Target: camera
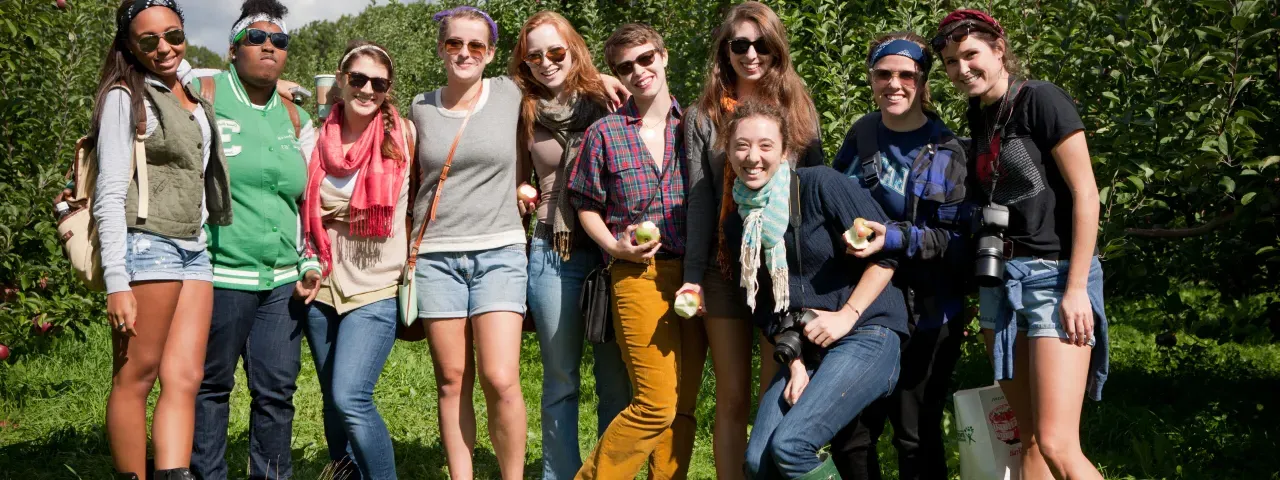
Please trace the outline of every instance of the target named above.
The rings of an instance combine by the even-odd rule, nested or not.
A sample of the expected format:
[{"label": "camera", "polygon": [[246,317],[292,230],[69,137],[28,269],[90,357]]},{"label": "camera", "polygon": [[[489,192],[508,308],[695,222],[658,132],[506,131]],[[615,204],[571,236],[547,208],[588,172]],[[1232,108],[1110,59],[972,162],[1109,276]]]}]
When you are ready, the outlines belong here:
[{"label": "camera", "polygon": [[790,312],[779,315],[777,322],[780,333],[775,341],[774,360],[779,364],[784,366],[789,364],[796,358],[801,356],[803,344],[806,340],[803,334],[804,325],[816,318],[817,314],[812,310],[807,310]]},{"label": "camera", "polygon": [[1006,257],[1004,232],[1009,227],[1009,217],[1010,213],[1007,207],[999,204],[990,204],[981,208],[980,214],[974,217],[973,231],[977,246],[974,263],[974,275],[977,283],[984,287],[995,287],[1003,284]]}]

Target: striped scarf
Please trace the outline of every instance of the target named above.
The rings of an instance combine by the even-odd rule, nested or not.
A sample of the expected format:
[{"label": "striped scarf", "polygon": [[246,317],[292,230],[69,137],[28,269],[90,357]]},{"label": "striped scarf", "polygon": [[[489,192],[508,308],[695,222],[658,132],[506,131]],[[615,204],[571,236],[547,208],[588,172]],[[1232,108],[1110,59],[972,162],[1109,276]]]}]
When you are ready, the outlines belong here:
[{"label": "striped scarf", "polygon": [[759,287],[757,273],[761,265],[761,253],[762,247],[769,274],[772,280],[776,312],[785,312],[789,306],[789,277],[786,248],[784,240],[790,213],[790,166],[784,161],[769,182],[758,190],[751,190],[739,178],[733,186],[733,198],[744,221],[740,258],[741,268],[741,286],[745,288],[748,306],[754,311],[756,304],[756,296]]}]

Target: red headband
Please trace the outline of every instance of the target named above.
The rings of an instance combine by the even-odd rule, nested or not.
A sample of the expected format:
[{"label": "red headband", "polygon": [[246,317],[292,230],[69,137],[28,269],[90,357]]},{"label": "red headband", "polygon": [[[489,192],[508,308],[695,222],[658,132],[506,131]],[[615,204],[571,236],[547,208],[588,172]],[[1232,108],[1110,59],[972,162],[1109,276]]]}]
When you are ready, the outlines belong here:
[{"label": "red headband", "polygon": [[944,32],[948,25],[965,20],[973,20],[988,24],[997,32],[1000,37],[1005,37],[1005,31],[998,21],[983,11],[971,9],[958,9],[947,15],[940,23],[938,28],[938,32]]}]

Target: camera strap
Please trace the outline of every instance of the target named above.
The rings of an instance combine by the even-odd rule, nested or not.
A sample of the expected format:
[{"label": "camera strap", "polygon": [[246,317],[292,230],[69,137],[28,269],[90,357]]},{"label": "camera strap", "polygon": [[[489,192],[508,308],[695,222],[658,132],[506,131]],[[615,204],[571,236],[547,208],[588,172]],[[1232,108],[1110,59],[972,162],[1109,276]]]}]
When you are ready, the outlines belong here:
[{"label": "camera strap", "polygon": [[[791,231],[794,245],[794,249],[788,249],[789,254],[791,250],[795,250],[796,260],[796,266],[799,278],[804,279],[802,247],[799,232],[802,222],[800,199],[800,184],[798,173],[793,171],[791,177],[790,195],[791,199],[790,204],[789,227]],[[799,283],[802,293],[804,289],[804,280]]]},{"label": "camera strap", "polygon": [[988,196],[989,203],[995,203],[994,196],[1002,170],[1000,156],[1003,139],[1006,127],[1013,117],[1017,98],[1026,82],[1024,79],[1020,81],[1015,77],[1011,77],[1009,89],[1005,93],[997,110],[995,118],[990,127],[988,149],[986,153],[978,156],[978,169],[981,170],[985,167],[989,169],[990,185]]}]

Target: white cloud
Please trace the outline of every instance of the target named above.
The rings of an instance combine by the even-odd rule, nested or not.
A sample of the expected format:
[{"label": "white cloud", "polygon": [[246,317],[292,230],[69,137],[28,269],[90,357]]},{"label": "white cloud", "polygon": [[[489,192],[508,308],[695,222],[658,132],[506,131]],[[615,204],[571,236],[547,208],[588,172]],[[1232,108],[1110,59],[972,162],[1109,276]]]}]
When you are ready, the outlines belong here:
[{"label": "white cloud", "polygon": [[[226,52],[228,45],[228,37],[234,22],[240,15],[241,2],[237,0],[179,0],[186,20],[185,27],[191,43],[205,47],[221,54]],[[372,3],[389,3],[385,0],[280,0],[290,10],[284,21],[291,30],[317,20],[335,20],[343,15],[359,13]]]}]

